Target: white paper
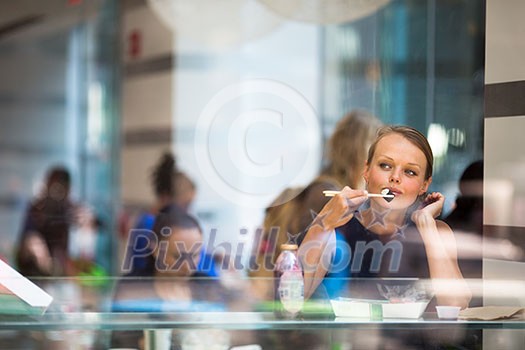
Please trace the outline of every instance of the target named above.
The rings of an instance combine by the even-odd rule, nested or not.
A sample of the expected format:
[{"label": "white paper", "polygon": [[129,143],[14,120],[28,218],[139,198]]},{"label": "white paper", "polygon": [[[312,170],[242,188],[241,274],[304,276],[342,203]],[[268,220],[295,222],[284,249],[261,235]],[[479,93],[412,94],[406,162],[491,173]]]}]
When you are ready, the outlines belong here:
[{"label": "white paper", "polygon": [[49,306],[53,299],[52,297],[39,287],[29,280],[3,261],[0,259],[0,284],[9,290],[14,294],[33,307],[46,308]]}]

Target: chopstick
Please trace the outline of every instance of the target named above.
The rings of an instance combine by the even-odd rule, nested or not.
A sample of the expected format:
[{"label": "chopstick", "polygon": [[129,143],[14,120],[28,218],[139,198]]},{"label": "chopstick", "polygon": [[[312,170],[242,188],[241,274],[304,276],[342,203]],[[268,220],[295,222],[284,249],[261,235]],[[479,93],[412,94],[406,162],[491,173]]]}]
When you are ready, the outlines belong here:
[{"label": "chopstick", "polygon": [[[382,194],[368,193],[367,197],[376,197],[389,198],[393,198],[396,197],[392,194]],[[328,190],[324,190],[323,193],[326,197],[332,197],[336,195],[341,193],[341,191]]]}]

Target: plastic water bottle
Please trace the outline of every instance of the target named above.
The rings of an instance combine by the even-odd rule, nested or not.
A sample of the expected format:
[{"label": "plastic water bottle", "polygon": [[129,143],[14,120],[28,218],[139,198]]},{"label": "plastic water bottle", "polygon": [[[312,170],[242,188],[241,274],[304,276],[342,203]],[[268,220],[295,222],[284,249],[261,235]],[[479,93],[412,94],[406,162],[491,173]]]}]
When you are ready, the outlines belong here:
[{"label": "plastic water bottle", "polygon": [[276,304],[275,313],[278,318],[295,318],[302,309],[304,301],[304,280],[303,271],[297,253],[298,246],[295,244],[283,244],[281,247],[281,253],[277,259],[274,272],[275,284],[275,306]]}]

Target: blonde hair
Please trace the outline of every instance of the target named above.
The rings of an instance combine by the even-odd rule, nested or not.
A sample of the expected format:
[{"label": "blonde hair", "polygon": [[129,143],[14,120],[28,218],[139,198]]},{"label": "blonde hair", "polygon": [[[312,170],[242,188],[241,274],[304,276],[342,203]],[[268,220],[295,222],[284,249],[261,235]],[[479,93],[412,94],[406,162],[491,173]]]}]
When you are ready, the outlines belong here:
[{"label": "blonde hair", "polygon": [[342,186],[347,185],[353,188],[359,188],[362,180],[362,172],[364,168],[368,149],[375,137],[378,129],[383,125],[381,121],[371,114],[362,110],[353,110],[345,116],[338,122],[334,131],[327,144],[327,156],[328,164],[323,173],[336,179]]}]

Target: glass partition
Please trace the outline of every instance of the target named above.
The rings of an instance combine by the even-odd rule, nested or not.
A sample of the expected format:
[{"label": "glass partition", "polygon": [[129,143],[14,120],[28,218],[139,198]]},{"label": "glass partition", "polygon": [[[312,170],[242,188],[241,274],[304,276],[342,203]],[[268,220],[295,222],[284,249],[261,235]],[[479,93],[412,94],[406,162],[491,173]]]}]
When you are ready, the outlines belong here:
[{"label": "glass partition", "polygon": [[[22,270],[16,251],[32,224],[27,218],[29,203],[41,194],[46,170],[58,163],[66,166],[72,177],[71,197],[92,215],[89,230],[70,216],[67,250],[71,260],[59,256],[41,260],[44,271],[22,271],[54,296],[54,304],[42,315],[0,315],[0,348],[71,346],[108,349],[114,332],[135,331],[136,340],[150,345],[163,339],[190,348],[208,336],[227,347],[255,344],[274,349],[292,344],[331,349],[384,347],[392,341],[401,348],[405,337],[395,340],[396,333],[421,332],[420,340],[438,343],[447,337],[467,348],[479,343],[479,332],[493,329],[517,332],[516,340],[523,336],[523,320],[512,314],[503,320],[441,320],[436,313],[433,295],[413,289],[408,302],[405,296],[385,297],[388,289],[371,280],[327,278],[304,306],[299,319],[283,320],[275,317],[275,282],[272,277],[251,278],[255,252],[269,252],[275,261],[278,243],[298,237],[321,209],[300,211],[306,201],[305,188],[329,166],[328,143],[338,124],[351,110],[365,110],[385,124],[407,124],[420,130],[429,140],[436,159],[430,191],[440,191],[447,197],[440,217],[445,218],[460,204],[470,206],[472,216],[453,218],[460,267],[474,295],[472,306],[523,306],[523,249],[501,233],[483,238],[483,163],[472,163],[483,158],[483,116],[485,0],[274,1],[270,0],[187,1],[179,0],[100,0],[51,2],[45,6],[23,2],[17,5],[0,5],[0,13],[13,14],[0,19],[0,121],[0,257]],[[152,241],[163,247],[165,234],[152,229],[158,213],[168,202],[180,206],[197,219],[203,249],[191,253],[200,260],[197,269],[208,277],[179,280],[129,277],[135,267],[159,252],[148,250]],[[176,166],[170,174],[187,183],[181,199],[157,193],[152,175],[165,151],[173,153]],[[272,204],[287,205],[290,225],[267,238]],[[417,317],[385,317],[384,304],[402,304],[404,316],[410,301]],[[28,247],[52,246],[29,235]],[[484,339],[489,345],[505,332]],[[154,263],[173,258],[164,252]],[[203,296],[196,303],[192,298],[193,292]],[[264,272],[273,277],[273,264]],[[472,181],[465,187],[459,181]]]},{"label": "glass partition", "polygon": [[[205,2],[185,8],[178,2],[125,1],[120,8],[113,1],[73,2],[50,9],[26,8],[26,12],[43,12],[23,27],[6,31],[2,41],[5,76],[18,72],[17,84],[5,85],[3,103],[7,126],[4,130],[2,197],[3,255],[11,260],[27,203],[36,193],[47,167],[59,162],[69,166],[73,176],[73,194],[94,208],[105,227],[98,259],[109,270],[108,252],[118,249],[110,243],[114,237],[127,236],[126,228],[133,227],[136,211],[128,212],[128,207],[148,209],[154,201],[149,175],[162,150],[173,150],[180,168],[195,182],[198,194],[191,208],[205,226],[205,236],[246,244],[243,254],[246,258],[258,226],[263,222],[264,210],[284,188],[306,186],[326,164],[325,143],[340,118],[356,107],[370,111],[385,123],[404,123],[418,128],[428,136],[437,155],[432,189],[442,191],[447,198],[443,214],[450,212],[458,191],[458,177],[470,162],[482,157],[482,110],[484,1],[377,1],[371,8],[347,7],[349,17],[340,15],[337,7],[317,13],[305,7],[283,7],[271,1],[249,1],[246,5],[232,0],[227,11]],[[241,122],[241,114],[256,118],[248,124]],[[178,23],[171,21],[183,13],[189,15]],[[244,19],[256,13],[258,22]],[[116,234],[119,214],[121,232]]]}]

